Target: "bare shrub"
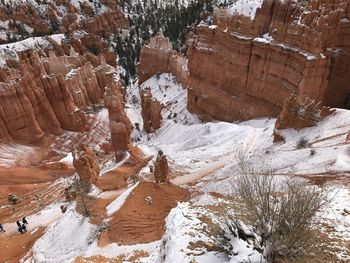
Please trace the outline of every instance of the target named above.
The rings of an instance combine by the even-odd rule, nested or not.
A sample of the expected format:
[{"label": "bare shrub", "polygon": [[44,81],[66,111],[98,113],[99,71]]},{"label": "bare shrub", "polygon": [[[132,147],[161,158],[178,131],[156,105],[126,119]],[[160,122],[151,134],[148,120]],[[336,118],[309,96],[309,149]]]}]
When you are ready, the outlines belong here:
[{"label": "bare shrub", "polygon": [[310,144],[306,138],[303,137],[299,139],[296,146],[297,149],[301,149],[310,148],[311,146]]},{"label": "bare shrub", "polygon": [[244,219],[255,227],[257,232],[261,236],[266,248],[266,256],[271,261],[277,257],[290,258],[301,256],[312,244],[314,239],[313,230],[320,218],[317,212],[331,201],[328,198],[327,190],[311,186],[306,186],[300,181],[290,179],[280,182],[272,172],[259,172],[255,169],[247,169],[245,166],[245,170],[242,175],[238,177],[235,187],[240,199]]},{"label": "bare shrub", "polygon": [[245,222],[255,227],[257,234],[259,234],[265,247],[265,253],[267,258],[272,261],[277,257],[290,258],[301,256],[311,247],[315,238],[314,229],[320,221],[319,211],[330,202],[327,189],[309,185],[305,185],[305,182],[294,178],[287,179],[274,175],[274,169],[267,166],[262,163],[255,165],[249,162],[246,155],[242,150],[238,150],[235,158],[240,174],[236,179],[234,187],[235,193],[239,196],[231,199],[236,214]]}]

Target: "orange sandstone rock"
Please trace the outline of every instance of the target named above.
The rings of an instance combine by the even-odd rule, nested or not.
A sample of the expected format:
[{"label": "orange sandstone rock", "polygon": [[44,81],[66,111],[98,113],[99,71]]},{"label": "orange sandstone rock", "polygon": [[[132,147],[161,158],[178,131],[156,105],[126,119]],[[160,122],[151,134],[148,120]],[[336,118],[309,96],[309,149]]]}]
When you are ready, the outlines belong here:
[{"label": "orange sandstone rock", "polygon": [[151,91],[149,88],[145,90],[141,90],[140,94],[141,100],[142,112],[141,112],[143,120],[143,126],[146,132],[150,133],[155,131],[159,129],[161,124],[162,117],[161,114],[161,110],[162,108],[160,102],[153,98],[152,97]]},{"label": "orange sandstone rock", "polygon": [[92,149],[82,144],[79,144],[73,152],[73,165],[77,172],[79,176],[81,181],[88,183],[94,183],[97,181],[99,174],[100,170],[99,166],[96,161],[96,157]]}]

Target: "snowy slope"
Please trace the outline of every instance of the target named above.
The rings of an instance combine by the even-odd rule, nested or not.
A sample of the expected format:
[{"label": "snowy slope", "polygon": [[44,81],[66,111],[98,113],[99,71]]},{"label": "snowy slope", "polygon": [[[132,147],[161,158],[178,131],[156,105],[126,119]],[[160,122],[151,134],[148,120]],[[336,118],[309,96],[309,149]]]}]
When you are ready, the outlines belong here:
[{"label": "snowy slope", "polygon": [[[30,49],[38,49],[36,50],[45,49],[51,47],[51,45],[48,40],[44,37],[32,37],[27,39],[13,43],[0,45],[0,67],[4,67],[6,60],[11,59],[17,60],[19,59],[17,53],[18,52]],[[58,34],[50,36],[51,38],[59,43],[64,38],[64,34]]]},{"label": "snowy slope", "polygon": [[90,224],[89,219],[82,216],[75,211],[75,207],[71,206],[67,212],[55,223],[51,225],[45,234],[34,244],[31,257],[25,261],[25,263],[44,262],[57,263],[70,262],[75,257],[84,253],[88,247],[97,237],[97,226]]},{"label": "snowy slope", "polygon": [[[191,201],[196,204],[209,205],[219,202],[209,193],[214,192],[224,195],[232,194],[232,185],[239,171],[236,158],[239,151],[246,161],[262,168],[273,168],[278,175],[295,176],[299,175],[310,176],[323,176],[327,175],[342,176],[343,180],[348,180],[350,164],[349,146],[346,141],[350,125],[350,111],[338,110],[333,116],[329,116],[316,126],[299,131],[289,130],[281,131],[286,139],[286,143],[273,143],[273,134],[275,119],[258,119],[235,123],[215,122],[203,123],[186,110],[187,94],[170,74],[163,74],[159,78],[154,77],[145,83],[142,88],[150,87],[153,95],[165,106],[162,112],[164,118],[161,128],[153,134],[148,135],[142,130],[136,135],[141,138],[136,144],[150,154],[155,154],[160,148],[168,156],[171,168],[178,176],[171,181],[181,185],[193,185],[189,188],[196,192]],[[231,238],[232,254],[228,248],[222,253],[210,252],[201,245],[192,247],[191,244],[201,242],[218,245],[219,240],[212,236],[202,232],[207,223],[202,221],[200,215],[208,215],[219,228],[229,236],[225,221],[204,207],[197,207],[187,204],[180,204],[169,213],[166,223],[166,231],[161,241],[137,246],[120,246],[112,244],[100,249],[96,242],[97,227],[82,218],[71,209],[55,223],[51,224],[48,231],[34,246],[32,262],[66,262],[79,255],[87,256],[102,255],[113,257],[141,249],[147,251],[150,255],[136,262],[149,263],[160,262],[165,257],[167,263],[186,262],[193,260],[200,262],[241,262],[250,258],[253,262],[259,262],[261,255],[243,240]],[[350,240],[350,218],[343,215],[344,209],[350,210],[350,188],[331,185],[331,195],[335,194],[332,204],[321,212],[326,222],[336,230],[329,235],[345,240]],[[137,85],[128,90],[127,112],[133,123],[138,122],[142,125]],[[130,188],[106,208],[109,216],[119,209],[134,188]],[[296,147],[303,137],[308,143],[305,148]],[[171,114],[172,118],[166,118]],[[338,248],[343,251],[343,247]]]},{"label": "snowy slope", "polygon": [[[263,257],[254,247],[252,240],[248,242],[240,238],[237,231],[237,226],[243,231],[247,233],[251,233],[246,226],[227,221],[224,217],[216,214],[204,208],[198,207],[192,207],[187,203],[181,203],[171,211],[166,220],[166,228],[165,233],[162,239],[162,244],[159,255],[155,262],[157,263],[166,262],[196,262],[200,263],[249,262],[265,262]],[[218,235],[217,228],[219,228],[220,235]],[[257,235],[255,242],[259,242]],[[208,218],[205,220],[202,218]]]},{"label": "snowy slope", "polygon": [[227,6],[227,8],[228,12],[232,15],[237,14],[242,15],[246,17],[248,17],[252,20],[254,19],[256,12],[258,8],[261,8],[263,1],[264,0],[218,0],[218,5],[222,5]]}]

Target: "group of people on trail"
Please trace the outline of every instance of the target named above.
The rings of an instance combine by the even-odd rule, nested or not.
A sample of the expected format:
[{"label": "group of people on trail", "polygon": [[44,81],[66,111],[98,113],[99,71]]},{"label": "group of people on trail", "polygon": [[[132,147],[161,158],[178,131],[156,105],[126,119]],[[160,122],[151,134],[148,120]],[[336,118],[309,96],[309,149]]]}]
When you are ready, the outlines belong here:
[{"label": "group of people on trail", "polygon": [[22,223],[21,225],[20,221],[18,221],[16,222],[18,227],[18,232],[22,234],[27,232],[27,230],[26,226],[28,223],[25,217],[22,218]]},{"label": "group of people on trail", "polygon": [[[19,221],[16,222],[18,227],[18,232],[22,234],[27,232],[27,228],[26,225],[28,225],[28,220],[27,222],[26,217],[23,217],[22,219],[22,223]],[[1,223],[0,226],[0,232],[6,232],[3,227]]]}]

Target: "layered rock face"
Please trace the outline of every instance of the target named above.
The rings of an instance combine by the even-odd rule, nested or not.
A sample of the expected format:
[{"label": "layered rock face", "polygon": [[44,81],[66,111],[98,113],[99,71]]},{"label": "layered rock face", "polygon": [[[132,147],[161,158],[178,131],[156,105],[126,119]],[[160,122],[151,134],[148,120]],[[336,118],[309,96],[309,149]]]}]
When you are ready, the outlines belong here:
[{"label": "layered rock face", "polygon": [[95,35],[101,36],[110,33],[116,32],[122,28],[128,28],[128,20],[115,1],[99,1],[99,3],[93,3],[89,1],[81,1],[55,0],[48,3],[45,1],[8,1],[3,5],[0,6],[0,43],[7,43],[23,39],[32,36],[37,36],[48,35],[54,33],[61,33],[70,32],[78,30],[83,30]]},{"label": "layered rock face", "polygon": [[308,97],[298,97],[294,94],[285,100],[282,112],[278,116],[275,126],[275,131],[274,133],[275,141],[280,141],[282,138],[277,131],[283,129],[292,128],[298,130],[316,125],[316,123],[332,113],[335,110],[332,110],[328,107],[321,106],[321,102],[317,102],[314,100],[312,100]]},{"label": "layered rock face", "polygon": [[[228,121],[249,119],[254,117],[275,116],[281,111],[285,100],[294,93],[298,96],[307,96],[316,101],[334,102],[331,106],[343,107],[347,96],[350,92],[349,84],[341,80],[344,86],[337,88],[333,83],[338,81],[336,75],[341,74],[349,68],[334,65],[335,50],[350,43],[347,38],[346,27],[349,10],[347,1],[311,1],[307,2],[281,1],[264,1],[252,20],[248,17],[236,13],[230,14],[228,10],[217,10],[214,15],[214,22],[218,26],[199,26],[197,36],[189,50],[189,62],[188,66],[190,73],[189,110],[205,118],[214,118]],[[330,66],[334,72],[330,74]]]},{"label": "layered rock face", "polygon": [[105,105],[108,109],[109,114],[110,126],[112,142],[113,149],[115,153],[115,157],[116,161],[120,161],[124,157],[126,153],[129,149],[130,141],[130,136],[132,128],[132,124],[128,118],[124,109],[125,107],[125,103],[123,93],[123,87],[121,83],[114,84],[112,80],[114,76],[114,73],[110,73],[106,75],[108,79],[109,79],[104,96],[104,101]]},{"label": "layered rock face", "polygon": [[139,84],[141,84],[153,76],[157,74],[168,73],[172,73],[176,77],[178,81],[185,85],[187,84],[188,77],[187,64],[187,60],[185,57],[181,56],[174,51],[169,39],[165,37],[161,33],[156,36],[150,39],[150,43],[142,48],[140,56],[140,63],[137,70]]},{"label": "layered rock face", "polygon": [[151,90],[149,88],[145,90],[141,90],[140,94],[141,100],[142,112],[141,112],[143,120],[143,126],[146,132],[150,133],[155,131],[159,129],[161,125],[162,116],[161,115],[161,110],[162,108],[160,102],[155,99],[152,98]]},{"label": "layered rock face", "polygon": [[37,51],[29,50],[18,53],[19,61],[9,62],[10,68],[1,68],[0,73],[0,140],[7,141],[11,140],[22,143],[37,143],[42,142],[46,134],[60,134],[63,129],[73,131],[83,131],[88,129],[84,112],[87,107],[102,100],[105,86],[108,82],[104,74],[114,68],[105,64],[102,58],[94,57],[94,59],[100,60],[99,66],[94,68],[89,60],[89,56],[56,56],[55,52],[50,52],[46,57],[44,53],[40,58]]},{"label": "layered rock face", "polygon": [[350,3],[345,0],[331,1],[327,0],[297,1],[262,0],[260,8],[255,5],[243,9],[234,3],[226,7],[215,9],[214,14],[213,25],[200,24],[194,37],[189,41],[188,64],[183,59],[182,66],[172,67],[171,58],[176,56],[166,41],[156,38],[142,50],[139,71],[140,83],[153,74],[168,72],[175,74],[178,80],[188,88],[188,109],[204,119],[217,119],[226,121],[245,120],[257,117],[275,117],[282,111],[285,99],[294,94],[301,98],[306,97],[332,107],[348,107],[350,103],[349,60],[350,30]]},{"label": "layered rock face", "polygon": [[78,144],[73,153],[73,165],[77,172],[79,176],[81,181],[87,183],[95,183],[97,180],[99,175],[100,169],[98,164],[96,161],[97,158],[92,149],[82,144]]}]

